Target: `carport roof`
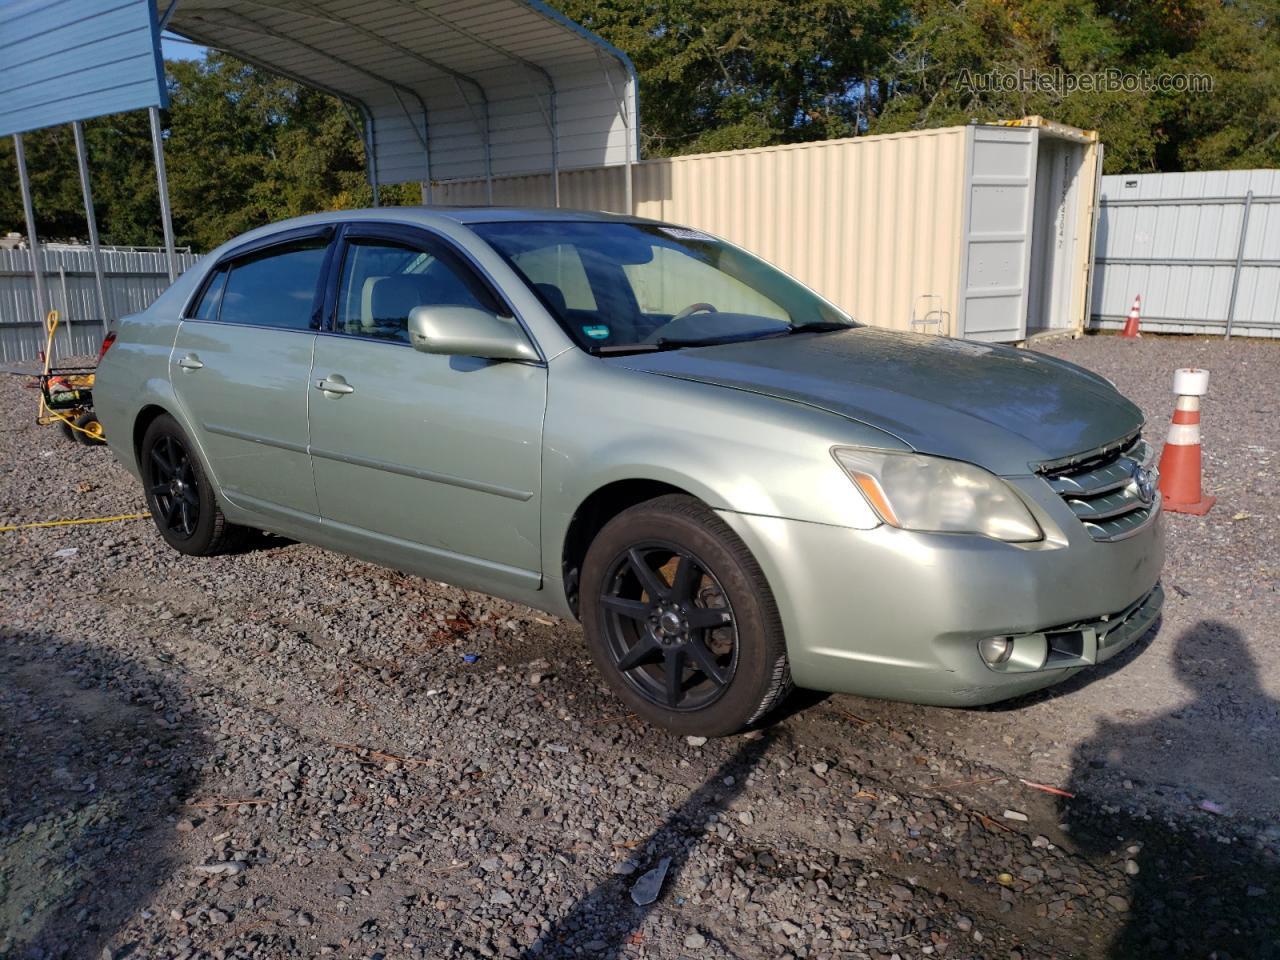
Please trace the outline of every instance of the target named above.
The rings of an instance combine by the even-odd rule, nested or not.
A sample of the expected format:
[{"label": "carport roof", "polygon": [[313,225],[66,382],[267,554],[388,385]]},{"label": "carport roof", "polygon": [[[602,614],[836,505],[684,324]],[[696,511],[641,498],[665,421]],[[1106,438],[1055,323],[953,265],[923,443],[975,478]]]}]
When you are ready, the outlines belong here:
[{"label": "carport roof", "polygon": [[172,32],[335,95],[360,110],[371,161],[370,177],[378,184],[548,172],[575,167],[625,163],[637,158],[637,83],[634,68],[624,54],[537,0],[156,0],[160,23]]}]

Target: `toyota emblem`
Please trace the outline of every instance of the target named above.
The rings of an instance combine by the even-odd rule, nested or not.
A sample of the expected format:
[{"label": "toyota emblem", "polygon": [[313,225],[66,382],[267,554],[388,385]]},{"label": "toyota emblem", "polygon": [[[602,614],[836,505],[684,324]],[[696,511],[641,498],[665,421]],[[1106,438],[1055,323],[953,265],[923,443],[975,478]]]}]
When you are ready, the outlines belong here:
[{"label": "toyota emblem", "polygon": [[1155,499],[1157,486],[1157,474],[1155,470],[1135,464],[1132,480],[1139,498],[1143,503],[1149,505],[1153,503]]}]

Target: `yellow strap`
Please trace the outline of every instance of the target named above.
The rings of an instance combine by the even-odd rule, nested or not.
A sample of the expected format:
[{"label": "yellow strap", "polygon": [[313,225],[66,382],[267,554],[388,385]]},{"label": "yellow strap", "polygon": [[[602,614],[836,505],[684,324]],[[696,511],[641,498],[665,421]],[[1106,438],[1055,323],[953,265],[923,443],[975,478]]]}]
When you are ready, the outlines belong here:
[{"label": "yellow strap", "polygon": [[110,516],[105,517],[39,522],[35,522],[4,526],[0,526],[0,532],[8,532],[22,529],[56,527],[83,524],[93,524],[146,518],[150,516],[149,512],[134,514]]}]

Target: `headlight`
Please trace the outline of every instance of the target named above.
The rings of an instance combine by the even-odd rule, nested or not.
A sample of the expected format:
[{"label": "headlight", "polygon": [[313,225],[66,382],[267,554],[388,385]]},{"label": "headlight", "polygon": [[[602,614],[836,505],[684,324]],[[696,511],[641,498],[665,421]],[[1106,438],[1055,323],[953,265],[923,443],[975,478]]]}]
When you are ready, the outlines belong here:
[{"label": "headlight", "polygon": [[1042,540],[1042,531],[1023,502],[1004,481],[980,467],[963,462],[924,455],[862,450],[855,448],[834,448],[834,456],[881,519],[892,526],[919,531],[976,533],[1011,543]]}]

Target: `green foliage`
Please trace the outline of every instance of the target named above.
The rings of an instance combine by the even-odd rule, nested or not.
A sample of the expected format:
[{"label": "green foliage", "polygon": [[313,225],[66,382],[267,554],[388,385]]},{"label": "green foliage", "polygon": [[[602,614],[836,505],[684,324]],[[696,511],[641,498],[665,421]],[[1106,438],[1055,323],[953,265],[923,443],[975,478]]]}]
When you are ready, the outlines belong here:
[{"label": "green foliage", "polygon": [[[1034,114],[1099,132],[1105,142],[1107,171],[1168,171],[1280,165],[1280,0],[800,0],[560,0],[559,7],[629,53],[640,72],[643,143],[649,155],[695,152],[1014,118]],[[1207,74],[1213,78],[1213,91],[963,90],[957,82],[967,70],[972,77],[1028,71],[1094,74],[1111,69],[1137,74]]]},{"label": "green foliage", "polygon": [[[1280,0],[556,0],[559,8],[628,53],[640,72],[642,150],[649,156],[715,151],[1035,115],[1098,131],[1106,145],[1106,171],[1161,171],[1280,166]],[[178,242],[204,251],[248,228],[302,213],[370,205],[361,139],[346,108],[333,98],[215,53],[205,61],[168,63],[172,107],[165,113],[166,155]],[[147,114],[137,111],[86,122],[98,218],[105,243],[159,244],[160,224]],[[85,236],[71,130],[62,126],[25,137],[41,233],[50,239]],[[1213,77],[1213,92],[964,89],[958,79],[1025,70],[1085,75],[1110,69],[1149,74],[1204,74]],[[17,187],[0,191],[0,232],[24,229]],[[0,140],[0,182],[17,185],[10,139]],[[409,184],[383,190],[384,203],[417,203],[419,187]]]},{"label": "green foliage", "polygon": [[855,135],[878,106],[877,77],[898,40],[906,10],[904,0],[692,0],[560,0],[559,9],[628,53],[641,75],[641,121],[644,152],[651,157]]}]

